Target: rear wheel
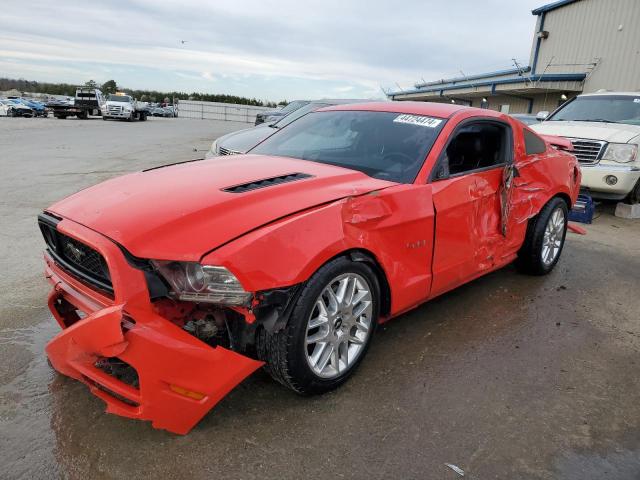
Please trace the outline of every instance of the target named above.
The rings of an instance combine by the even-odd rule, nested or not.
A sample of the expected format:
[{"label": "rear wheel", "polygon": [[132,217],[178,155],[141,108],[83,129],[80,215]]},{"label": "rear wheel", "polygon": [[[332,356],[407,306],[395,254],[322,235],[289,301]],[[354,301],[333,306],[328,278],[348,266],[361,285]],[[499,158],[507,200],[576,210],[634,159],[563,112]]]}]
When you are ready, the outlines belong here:
[{"label": "rear wheel", "polygon": [[258,333],[257,344],[259,356],[267,363],[265,368],[272,377],[284,385],[301,394],[319,394],[338,387],[351,376],[364,357],[369,347],[377,322],[379,310],[380,287],[375,273],[366,264],[341,257],[330,262],[318,270],[305,285],[298,298],[287,325],[279,331],[272,333],[262,330]]},{"label": "rear wheel", "polygon": [[516,265],[522,272],[534,275],[543,275],[552,271],[559,259],[564,245],[567,230],[568,208],[566,202],[556,196],[544,206],[538,215],[530,220],[527,229],[525,240],[518,254]]}]

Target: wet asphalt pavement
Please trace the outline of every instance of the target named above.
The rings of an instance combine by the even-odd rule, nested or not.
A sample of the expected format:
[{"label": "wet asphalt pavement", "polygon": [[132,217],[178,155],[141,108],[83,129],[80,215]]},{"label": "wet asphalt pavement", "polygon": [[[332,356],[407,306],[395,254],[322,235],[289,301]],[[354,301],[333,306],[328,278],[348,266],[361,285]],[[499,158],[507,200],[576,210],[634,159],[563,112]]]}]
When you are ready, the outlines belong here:
[{"label": "wet asphalt pavement", "polygon": [[570,233],[561,261],[551,276],[523,277],[510,266],[462,287],[388,323],[378,331],[367,357],[354,377],[340,390],[320,397],[300,398],[258,371],[234,390],[186,437],[152,429],[150,424],[105,414],[102,402],[90,394],[84,385],[56,374],[48,365],[42,349],[58,328],[45,306],[48,288],[42,276],[41,242],[35,216],[50,203],[84,187],[125,172],[202,155],[214,137],[244,125],[181,119],[153,119],[146,123],[1,118],[0,123],[0,201],[2,274],[0,283],[0,478],[105,478],[241,478],[245,479],[352,478],[460,479],[446,463],[460,467],[469,479],[639,479],[640,471],[640,222],[614,218],[606,206],[584,237]]}]

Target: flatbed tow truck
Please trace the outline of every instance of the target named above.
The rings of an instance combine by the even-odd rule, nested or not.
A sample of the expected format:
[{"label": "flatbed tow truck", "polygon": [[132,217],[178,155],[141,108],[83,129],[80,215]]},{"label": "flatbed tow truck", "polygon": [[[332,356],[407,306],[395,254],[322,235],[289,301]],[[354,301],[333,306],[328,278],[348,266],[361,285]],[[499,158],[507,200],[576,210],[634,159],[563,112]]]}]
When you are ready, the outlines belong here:
[{"label": "flatbed tow truck", "polygon": [[103,120],[114,119],[119,119],[128,121],[132,121],[136,120],[145,121],[149,115],[149,109],[146,103],[138,101],[130,95],[123,92],[116,92],[118,93],[108,95],[102,111]]},{"label": "flatbed tow truck", "polygon": [[64,119],[71,116],[75,116],[80,119],[87,119],[90,115],[95,116],[101,116],[102,112],[101,108],[105,101],[101,90],[95,88],[85,87],[77,87],[73,104],[51,103],[46,105],[53,113],[54,117],[60,119]]}]

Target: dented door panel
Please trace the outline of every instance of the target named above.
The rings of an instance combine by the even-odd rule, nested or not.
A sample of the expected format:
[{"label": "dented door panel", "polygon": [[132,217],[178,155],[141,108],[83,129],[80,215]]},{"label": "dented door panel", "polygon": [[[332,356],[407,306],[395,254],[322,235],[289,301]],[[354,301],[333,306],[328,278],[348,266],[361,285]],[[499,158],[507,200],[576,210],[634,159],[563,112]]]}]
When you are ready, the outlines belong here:
[{"label": "dented door panel", "polygon": [[505,238],[501,235],[501,211],[499,194],[502,181],[502,166],[480,172],[473,172],[433,183],[433,194],[436,213],[436,227],[433,263],[433,284],[432,295],[437,295],[453,288],[483,271],[490,269],[494,266],[496,257]]}]

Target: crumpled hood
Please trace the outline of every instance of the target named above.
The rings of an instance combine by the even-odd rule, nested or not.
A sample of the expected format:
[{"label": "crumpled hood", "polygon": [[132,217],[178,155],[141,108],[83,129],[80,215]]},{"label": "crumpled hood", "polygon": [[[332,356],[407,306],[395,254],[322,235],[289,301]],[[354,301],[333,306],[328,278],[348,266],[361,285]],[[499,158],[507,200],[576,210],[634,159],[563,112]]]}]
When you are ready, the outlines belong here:
[{"label": "crumpled hood", "polygon": [[[170,260],[198,260],[206,253],[254,229],[283,217],[327,202],[392,186],[393,182],[374,179],[358,171],[296,159],[253,155],[237,155],[168,166],[118,177],[81,191],[53,205],[47,210],[59,216],[75,221],[116,241],[137,257]],[[226,188],[292,173],[303,173],[310,177],[237,193],[227,192]]]},{"label": "crumpled hood", "polygon": [[245,153],[252,148],[265,139],[277,132],[276,128],[269,127],[268,124],[264,123],[254,127],[233,132],[223,136],[217,139],[218,146],[236,152]]},{"label": "crumpled hood", "polygon": [[628,142],[640,134],[640,126],[623,124],[592,122],[564,121],[546,121],[541,123],[529,126],[538,133],[548,135],[555,135],[573,138],[579,138],[599,140],[603,140],[609,142],[624,143]]}]

